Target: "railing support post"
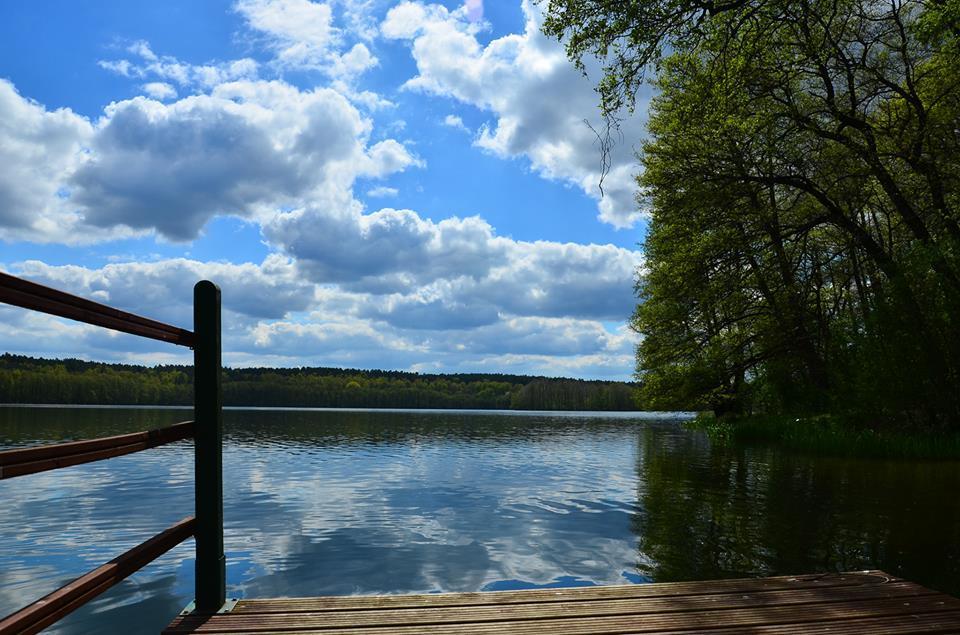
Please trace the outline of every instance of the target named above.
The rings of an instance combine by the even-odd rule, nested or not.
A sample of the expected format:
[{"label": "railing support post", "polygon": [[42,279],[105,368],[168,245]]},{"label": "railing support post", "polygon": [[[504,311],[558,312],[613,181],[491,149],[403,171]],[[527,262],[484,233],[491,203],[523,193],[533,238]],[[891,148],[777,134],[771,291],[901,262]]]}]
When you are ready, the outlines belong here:
[{"label": "railing support post", "polygon": [[197,520],[195,590],[197,612],[217,612],[225,602],[225,559],[223,543],[222,446],[221,341],[220,288],[205,279],[194,286],[194,322],[195,344],[194,348],[195,422],[195,515]]}]

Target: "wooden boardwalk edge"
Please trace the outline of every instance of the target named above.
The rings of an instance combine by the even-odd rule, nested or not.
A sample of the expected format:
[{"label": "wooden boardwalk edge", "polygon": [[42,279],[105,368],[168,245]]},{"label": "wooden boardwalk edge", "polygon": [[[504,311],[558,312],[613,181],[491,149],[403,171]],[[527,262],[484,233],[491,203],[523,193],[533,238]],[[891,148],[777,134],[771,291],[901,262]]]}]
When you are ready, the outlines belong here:
[{"label": "wooden boardwalk edge", "polygon": [[325,635],[438,635],[442,634],[489,635],[496,633],[575,635],[606,633],[745,633],[780,635],[799,633],[845,634],[880,633],[960,633],[960,600],[878,571],[733,580],[491,592],[241,600],[231,613],[177,617],[163,633],[321,633]]},{"label": "wooden boardwalk edge", "polygon": [[500,591],[368,596],[335,596],[299,598],[256,599],[244,601],[233,611],[282,612],[333,610],[363,610],[387,608],[406,608],[451,606],[504,605],[518,603],[565,602],[652,597],[680,597],[690,595],[718,595],[733,593],[858,586],[904,582],[903,580],[878,571],[865,571],[846,574],[822,574],[745,579],[729,579],[706,582],[677,582],[603,586],[592,586]]}]

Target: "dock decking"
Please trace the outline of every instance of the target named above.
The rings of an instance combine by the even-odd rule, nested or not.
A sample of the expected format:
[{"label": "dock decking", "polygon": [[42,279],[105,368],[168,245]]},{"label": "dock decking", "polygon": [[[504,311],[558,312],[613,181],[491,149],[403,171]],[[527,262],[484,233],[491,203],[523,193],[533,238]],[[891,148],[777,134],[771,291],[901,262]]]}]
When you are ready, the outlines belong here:
[{"label": "dock decking", "polygon": [[512,633],[520,635],[553,635],[686,633],[782,635],[799,633],[840,635],[930,633],[960,633],[960,600],[878,571],[792,576],[751,579],[494,592],[377,596],[357,596],[240,600],[230,612],[213,615],[187,615],[176,618],[163,633],[318,633],[324,635],[436,635],[443,634],[486,635]]}]

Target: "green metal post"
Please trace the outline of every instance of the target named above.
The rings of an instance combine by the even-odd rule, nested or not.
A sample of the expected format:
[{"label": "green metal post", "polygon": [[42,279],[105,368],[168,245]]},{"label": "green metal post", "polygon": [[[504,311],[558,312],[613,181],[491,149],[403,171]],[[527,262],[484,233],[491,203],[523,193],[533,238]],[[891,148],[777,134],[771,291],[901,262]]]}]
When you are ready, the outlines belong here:
[{"label": "green metal post", "polygon": [[197,520],[195,588],[196,612],[217,612],[225,603],[225,558],[223,544],[222,445],[221,336],[220,290],[214,283],[204,280],[194,286],[194,321],[195,343],[194,349],[195,421],[195,515]]}]

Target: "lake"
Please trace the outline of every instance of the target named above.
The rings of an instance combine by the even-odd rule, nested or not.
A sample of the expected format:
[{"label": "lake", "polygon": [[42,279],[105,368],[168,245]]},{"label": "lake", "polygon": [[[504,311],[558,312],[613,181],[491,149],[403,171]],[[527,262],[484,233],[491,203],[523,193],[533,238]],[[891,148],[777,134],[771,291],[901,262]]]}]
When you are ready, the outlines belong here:
[{"label": "lake", "polygon": [[[229,597],[466,591],[704,579],[878,568],[960,596],[960,462],[827,459],[758,447],[716,447],[701,433],[683,429],[679,415],[384,411],[227,410],[224,455],[225,541]],[[128,456],[0,482],[0,616],[18,609],[192,513],[193,485],[192,443],[181,442]],[[110,632],[122,624],[124,633],[156,633],[193,598],[193,542],[189,540],[62,622],[53,633]],[[0,448],[117,434],[166,425],[191,417],[189,409],[0,407]]]}]

